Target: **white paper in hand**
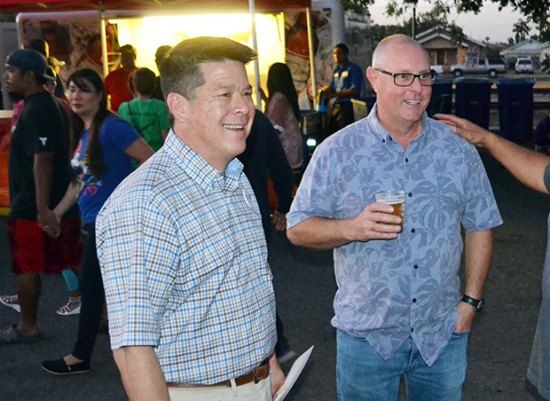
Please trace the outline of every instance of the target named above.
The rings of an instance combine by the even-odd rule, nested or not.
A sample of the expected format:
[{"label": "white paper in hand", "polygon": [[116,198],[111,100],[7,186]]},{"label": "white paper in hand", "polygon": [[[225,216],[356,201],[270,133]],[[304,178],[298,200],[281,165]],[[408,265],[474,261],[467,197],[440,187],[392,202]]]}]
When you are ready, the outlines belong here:
[{"label": "white paper in hand", "polygon": [[285,381],[278,392],[276,397],[274,401],[283,401],[288,394],[303,370],[311,354],[314,347],[312,346],[299,357],[295,361],[287,375]]}]

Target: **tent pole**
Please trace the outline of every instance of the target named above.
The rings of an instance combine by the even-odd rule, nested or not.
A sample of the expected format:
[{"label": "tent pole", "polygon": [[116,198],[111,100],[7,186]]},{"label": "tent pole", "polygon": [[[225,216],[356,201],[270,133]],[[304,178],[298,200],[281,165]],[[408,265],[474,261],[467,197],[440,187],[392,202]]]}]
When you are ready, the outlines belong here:
[{"label": "tent pole", "polygon": [[[309,53],[310,64],[311,84],[311,93],[315,103],[316,99],[317,91],[315,73],[315,59],[313,38],[313,34],[311,20],[311,11],[310,7],[306,7],[306,16],[308,37]],[[315,108],[319,105],[314,104]]]},{"label": "tent pole", "polygon": [[108,63],[107,41],[106,30],[106,21],[103,7],[101,5],[99,10],[100,16],[100,21],[101,27],[100,25],[101,41],[102,54],[103,74],[103,78],[107,77],[109,72]]},{"label": "tent pole", "polygon": [[[256,94],[256,107],[260,110],[262,107],[262,100],[260,92],[261,85],[260,76],[259,60],[259,56],[254,59],[255,90]],[[258,55],[257,36],[256,32],[255,15],[255,0],[249,0],[249,10],[251,17],[251,32],[253,49]]]}]

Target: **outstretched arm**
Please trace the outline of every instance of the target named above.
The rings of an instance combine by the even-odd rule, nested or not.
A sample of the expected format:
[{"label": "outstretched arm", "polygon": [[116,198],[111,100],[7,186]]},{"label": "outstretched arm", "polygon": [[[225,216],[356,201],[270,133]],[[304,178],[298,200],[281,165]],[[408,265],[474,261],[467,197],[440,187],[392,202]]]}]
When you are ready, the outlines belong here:
[{"label": "outstretched arm", "polygon": [[550,164],[550,157],[545,155],[518,145],[478,126],[465,119],[451,115],[441,114],[437,114],[433,117],[450,126],[453,131],[470,142],[479,147],[485,148],[507,169],[521,182],[531,188],[544,193],[550,193],[544,182],[544,175],[546,167]]}]

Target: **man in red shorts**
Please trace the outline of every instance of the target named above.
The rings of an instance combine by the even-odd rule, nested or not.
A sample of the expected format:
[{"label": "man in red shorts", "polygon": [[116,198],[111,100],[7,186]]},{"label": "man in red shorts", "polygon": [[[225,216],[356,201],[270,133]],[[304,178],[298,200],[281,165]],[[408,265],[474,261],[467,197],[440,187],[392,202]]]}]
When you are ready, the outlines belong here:
[{"label": "man in red shorts", "polygon": [[0,332],[0,344],[37,341],[43,338],[36,318],[41,285],[39,273],[58,273],[66,267],[76,267],[80,263],[81,255],[79,215],[76,209],[61,221],[52,210],[61,200],[72,177],[69,161],[69,125],[68,118],[51,94],[44,88],[44,84],[51,79],[46,73],[47,66],[46,59],[35,50],[23,49],[11,53],[7,58],[4,77],[6,88],[11,95],[24,99],[24,107],[13,129],[9,162],[10,198],[10,214],[8,220],[8,230],[11,254],[21,315],[19,323]]}]

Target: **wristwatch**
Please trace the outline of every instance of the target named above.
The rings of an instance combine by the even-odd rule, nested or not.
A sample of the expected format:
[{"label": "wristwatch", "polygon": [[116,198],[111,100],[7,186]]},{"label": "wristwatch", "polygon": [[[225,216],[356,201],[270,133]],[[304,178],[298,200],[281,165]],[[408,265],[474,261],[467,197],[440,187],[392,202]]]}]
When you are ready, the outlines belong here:
[{"label": "wristwatch", "polygon": [[485,301],[483,298],[479,299],[480,300],[474,298],[467,295],[463,295],[461,299],[461,301],[466,303],[474,307],[478,313],[482,311],[484,307],[485,303]]}]

